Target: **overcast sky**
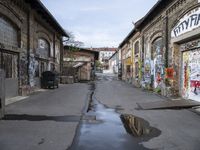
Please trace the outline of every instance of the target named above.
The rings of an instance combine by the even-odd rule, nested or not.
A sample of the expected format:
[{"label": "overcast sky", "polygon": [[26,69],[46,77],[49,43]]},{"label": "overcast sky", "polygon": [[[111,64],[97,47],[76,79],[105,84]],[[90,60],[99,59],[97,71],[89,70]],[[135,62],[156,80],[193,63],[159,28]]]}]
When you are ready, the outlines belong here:
[{"label": "overcast sky", "polygon": [[133,26],[132,22],[135,22],[146,14],[153,6],[158,0],[41,0],[43,3],[53,15],[65,30],[72,32],[75,36],[77,40],[84,42],[85,47],[118,47],[118,46],[131,30],[132,30]]}]

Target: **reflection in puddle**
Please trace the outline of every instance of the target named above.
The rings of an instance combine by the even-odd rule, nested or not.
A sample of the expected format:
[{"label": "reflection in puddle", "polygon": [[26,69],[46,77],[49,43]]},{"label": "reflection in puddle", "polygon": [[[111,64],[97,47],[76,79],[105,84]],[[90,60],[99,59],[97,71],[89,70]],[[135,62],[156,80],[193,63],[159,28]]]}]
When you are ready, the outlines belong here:
[{"label": "reflection in puddle", "polygon": [[151,130],[151,127],[148,126],[146,122],[142,119],[134,116],[132,115],[126,114],[122,114],[120,117],[122,121],[124,124],[124,126],[127,132],[132,135],[138,137],[145,135],[146,135],[150,134]]}]

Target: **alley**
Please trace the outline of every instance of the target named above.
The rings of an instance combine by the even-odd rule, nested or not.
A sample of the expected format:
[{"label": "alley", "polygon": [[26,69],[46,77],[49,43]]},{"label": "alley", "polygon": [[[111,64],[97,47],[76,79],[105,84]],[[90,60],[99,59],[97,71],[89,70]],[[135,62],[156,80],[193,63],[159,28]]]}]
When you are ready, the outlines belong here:
[{"label": "alley", "polygon": [[137,150],[200,150],[200,19],[200,0],[116,0],[102,1],[80,0],[62,0],[58,1],[44,0],[0,0],[0,150]]},{"label": "alley", "polygon": [[[124,150],[135,149],[168,149],[197,150],[200,146],[200,131],[198,130],[200,122],[199,115],[185,109],[172,110],[168,109],[164,110],[142,110],[138,109],[137,102],[161,101],[165,100],[152,93],[141,91],[141,89],[135,88],[133,86],[118,80],[115,76],[99,74],[95,82],[61,85],[59,89],[53,90],[49,90],[31,95],[30,97],[25,100],[6,106],[6,117],[0,123],[0,142],[1,150],[28,150],[56,150],[97,149],[101,150],[114,149]],[[138,123],[138,131],[141,127],[144,134],[136,135],[128,133],[127,125],[123,123],[123,116],[121,116],[126,114],[134,116]]]}]

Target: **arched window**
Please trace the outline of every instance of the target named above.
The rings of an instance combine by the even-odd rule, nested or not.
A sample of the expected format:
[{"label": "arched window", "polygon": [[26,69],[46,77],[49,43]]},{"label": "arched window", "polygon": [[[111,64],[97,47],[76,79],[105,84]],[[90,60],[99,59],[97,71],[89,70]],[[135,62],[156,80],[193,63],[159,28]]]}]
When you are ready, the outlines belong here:
[{"label": "arched window", "polygon": [[152,81],[152,85],[155,89],[156,88],[159,86],[160,86],[162,77],[164,74],[164,52],[163,47],[164,49],[163,42],[163,38],[157,38],[152,44],[151,56],[154,63],[154,77]]},{"label": "arched window", "polygon": [[137,41],[134,46],[135,54],[139,53],[139,41]]},{"label": "arched window", "polygon": [[36,54],[40,56],[38,57],[46,58],[47,59],[50,55],[50,45],[48,41],[42,38],[39,38],[38,41],[38,47],[36,51]]},{"label": "arched window", "polygon": [[158,38],[152,43],[152,47],[151,56],[153,60],[156,56],[160,55],[163,55],[164,51],[163,53],[163,40],[160,36],[160,38]]},{"label": "arched window", "polygon": [[20,46],[18,44],[18,33],[17,28],[16,28],[9,22],[1,16],[0,17],[0,42],[7,45],[16,47]]}]

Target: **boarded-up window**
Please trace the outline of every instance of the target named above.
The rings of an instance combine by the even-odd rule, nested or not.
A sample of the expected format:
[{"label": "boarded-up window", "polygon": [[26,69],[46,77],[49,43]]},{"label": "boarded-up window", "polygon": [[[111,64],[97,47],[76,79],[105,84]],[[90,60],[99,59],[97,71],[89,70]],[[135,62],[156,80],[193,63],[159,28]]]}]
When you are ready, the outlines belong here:
[{"label": "boarded-up window", "polygon": [[0,17],[0,42],[7,45],[11,46],[18,47],[18,34],[17,30],[11,23],[6,20],[1,16]]}]

